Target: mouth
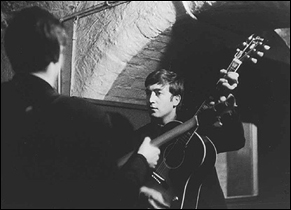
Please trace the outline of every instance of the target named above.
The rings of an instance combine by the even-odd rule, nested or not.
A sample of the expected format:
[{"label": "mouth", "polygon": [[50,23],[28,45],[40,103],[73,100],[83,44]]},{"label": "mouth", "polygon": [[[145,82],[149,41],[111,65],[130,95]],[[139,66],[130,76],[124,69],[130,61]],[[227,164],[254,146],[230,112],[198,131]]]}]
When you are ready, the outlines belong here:
[{"label": "mouth", "polygon": [[157,108],[153,107],[149,107],[149,111],[152,113],[156,111],[157,110],[159,110]]}]

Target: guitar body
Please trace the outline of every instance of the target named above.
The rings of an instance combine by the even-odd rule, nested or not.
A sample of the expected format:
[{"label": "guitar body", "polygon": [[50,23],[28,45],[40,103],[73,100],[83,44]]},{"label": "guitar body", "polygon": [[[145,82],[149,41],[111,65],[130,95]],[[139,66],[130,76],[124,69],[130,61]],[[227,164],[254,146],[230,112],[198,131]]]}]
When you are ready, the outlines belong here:
[{"label": "guitar body", "polygon": [[[160,147],[161,151],[160,159],[156,167],[148,181],[144,186],[155,190],[161,192],[167,204],[172,208],[193,208],[197,206],[201,186],[203,179],[209,170],[213,168],[216,160],[216,149],[209,139],[200,137],[195,131],[190,131],[182,135],[181,135]],[[147,198],[141,195],[139,202],[139,208],[149,208]],[[164,128],[164,133],[165,132],[182,123],[178,121],[174,121],[167,124]],[[186,195],[190,196],[188,199]]]}]

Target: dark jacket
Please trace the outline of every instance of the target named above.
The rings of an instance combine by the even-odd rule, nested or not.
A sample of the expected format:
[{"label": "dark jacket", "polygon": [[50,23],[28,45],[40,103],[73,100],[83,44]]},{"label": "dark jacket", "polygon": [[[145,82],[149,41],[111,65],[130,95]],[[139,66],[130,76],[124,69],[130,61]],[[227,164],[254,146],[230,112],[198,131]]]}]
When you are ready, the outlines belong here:
[{"label": "dark jacket", "polygon": [[63,96],[59,95],[50,85],[43,80],[32,75],[16,75],[11,81],[1,84],[1,207],[32,208],[131,208],[131,200],[138,195],[138,190],[145,178],[148,168],[146,160],[143,156],[137,155],[128,162],[120,171],[117,167],[115,155],[111,147],[115,132],[109,117],[95,105],[82,99]]},{"label": "dark jacket", "polygon": [[[217,120],[215,113],[211,111],[205,111],[203,114],[203,119],[209,123],[201,123],[204,125],[198,128],[197,132],[201,137],[206,136],[212,141],[215,146],[217,153],[219,153],[238,150],[244,146],[245,142],[243,127],[238,115],[234,108],[232,111],[222,116],[221,122],[223,123],[223,127],[218,127],[213,124]],[[211,209],[225,209],[226,205],[222,189],[220,185],[216,169],[214,167],[210,169],[203,179],[198,204],[198,209]],[[163,128],[153,123],[150,123],[138,129],[135,133],[135,139],[137,142],[137,147],[145,136],[150,136],[151,138],[155,138],[163,133]],[[191,207],[187,206],[187,208],[195,208]],[[191,185],[191,182],[188,183]]]}]

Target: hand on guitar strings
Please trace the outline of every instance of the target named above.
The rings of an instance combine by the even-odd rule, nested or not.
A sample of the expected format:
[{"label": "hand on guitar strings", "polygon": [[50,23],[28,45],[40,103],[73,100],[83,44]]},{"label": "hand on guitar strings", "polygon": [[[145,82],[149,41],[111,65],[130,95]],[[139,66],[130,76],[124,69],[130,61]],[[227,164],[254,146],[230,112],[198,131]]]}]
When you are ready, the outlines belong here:
[{"label": "hand on guitar strings", "polygon": [[151,139],[148,137],[146,137],[143,142],[139,148],[139,149],[137,153],[143,155],[146,159],[148,163],[150,168],[155,168],[159,159],[160,151],[161,150],[157,147],[152,145],[151,143]]},{"label": "hand on guitar strings", "polygon": [[[219,83],[221,88],[222,86],[220,93],[219,101],[217,102],[222,102],[226,101],[229,96],[230,92],[234,90],[238,85],[239,81],[238,83],[239,74],[236,72],[228,71],[224,69],[221,69],[220,72],[221,77],[220,78],[218,82],[218,85]],[[210,104],[214,104],[216,102],[210,102]]]},{"label": "hand on guitar strings", "polygon": [[219,79],[219,83],[223,84],[221,85],[223,86],[230,90],[234,90],[237,86],[239,82],[238,83],[239,74],[236,72],[228,71],[227,73],[227,70],[223,69],[220,70],[221,78]]},{"label": "hand on guitar strings", "polygon": [[[205,121],[209,123],[210,121],[210,124],[217,125],[216,127],[221,127],[222,125],[221,121],[220,121],[222,116],[227,113],[231,114],[232,113],[232,109],[237,106],[235,98],[231,93],[231,91],[235,89],[237,87],[238,83],[239,74],[237,72],[229,71],[223,69],[221,70],[220,71],[221,77],[218,82],[219,85],[215,94],[215,95],[210,97],[208,102],[208,106],[204,106],[206,107],[204,113],[203,112],[204,117],[200,117],[200,121],[202,125],[204,121]],[[203,120],[203,119],[207,119],[208,120]]]}]

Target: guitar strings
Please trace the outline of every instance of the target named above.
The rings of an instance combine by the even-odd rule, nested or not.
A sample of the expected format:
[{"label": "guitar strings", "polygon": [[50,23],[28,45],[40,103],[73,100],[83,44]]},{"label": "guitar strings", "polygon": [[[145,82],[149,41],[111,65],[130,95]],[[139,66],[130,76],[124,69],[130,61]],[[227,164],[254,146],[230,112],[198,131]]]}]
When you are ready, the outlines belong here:
[{"label": "guitar strings", "polygon": [[179,143],[180,143],[180,140],[184,141],[184,138],[187,138],[183,136],[187,135],[187,133],[186,133],[184,134],[178,138],[175,142],[173,146],[169,152],[165,157],[165,158],[162,159],[162,161],[158,167],[156,171],[162,174],[163,174],[163,173],[166,169],[167,167],[165,161],[166,159],[169,155],[173,149],[173,147]]}]

